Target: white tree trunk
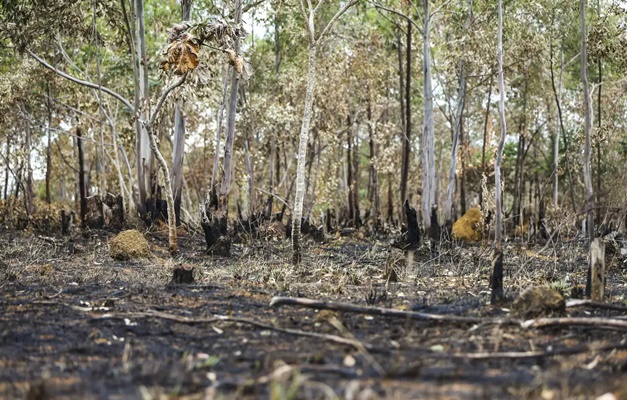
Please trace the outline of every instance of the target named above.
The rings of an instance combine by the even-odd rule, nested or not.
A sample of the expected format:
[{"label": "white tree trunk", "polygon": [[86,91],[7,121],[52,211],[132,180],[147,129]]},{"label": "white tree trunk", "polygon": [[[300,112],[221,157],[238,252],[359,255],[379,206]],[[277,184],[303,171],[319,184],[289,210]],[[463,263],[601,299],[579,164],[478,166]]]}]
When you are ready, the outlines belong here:
[{"label": "white tree trunk", "polygon": [[[148,133],[143,125],[138,123],[137,127],[136,152],[136,161],[140,199],[140,209],[145,210],[145,202],[151,195],[150,178],[152,159]],[[136,56],[138,71],[138,98],[140,107],[143,100],[147,101],[149,95],[148,74],[148,69],[146,53],[146,45],[144,19],[144,0],[135,0],[136,34]],[[150,110],[143,110],[141,117],[142,120],[146,120]]]},{"label": "white tree trunk", "polygon": [[503,151],[507,129],[506,130],[505,109],[505,98],[504,77],[503,64],[502,19],[502,0],[498,0],[498,44],[497,48],[498,58],[498,79],[500,96],[499,101],[499,113],[501,125],[501,129],[495,165],[495,212],[496,216],[495,221],[495,251],[493,263],[493,269],[491,279],[492,301],[503,299],[502,233],[502,204],[501,181],[501,166]]},{"label": "white tree trunk", "polygon": [[293,260],[296,265],[301,261],[302,256],[301,251],[301,221],[303,213],[303,207],[305,191],[305,173],[306,155],[313,104],[316,73],[316,44],[314,43],[309,45],[309,60],[304,110],[299,142],[297,161],[297,170],[296,187],[294,205],[294,210],[292,218]]},{"label": "white tree trunk", "polygon": [[[459,64],[459,84],[457,98],[457,106],[454,124],[454,128],[451,159],[449,173],[447,189],[447,195],[445,207],[445,216],[447,224],[452,222],[452,209],[454,196],[456,188],[456,168],[458,149],[458,144],[461,133],[461,127],[465,101],[466,88],[465,65],[466,44],[464,39],[462,54]],[[469,30],[472,13],[472,0],[469,0],[469,13],[464,25],[465,30]]]},{"label": "white tree trunk", "polygon": [[429,0],[423,0],[425,20],[423,31],[423,91],[424,117],[422,139],[422,190],[423,224],[426,230],[431,229],[431,208],[435,203],[435,163],[434,140],[434,120],[433,97],[430,44],[430,23],[431,25],[429,6]]},{"label": "white tree trunk", "polygon": [[505,115],[505,93],[504,82],[503,59],[502,26],[502,0],[499,0],[498,4],[499,20],[497,54],[498,52],[498,80],[500,96],[499,97],[499,113],[501,129],[495,165],[495,201],[496,205],[495,218],[495,246],[500,252],[502,243],[502,204],[501,181],[501,167],[502,157],[505,139],[507,133]]},{"label": "white tree trunk", "polygon": [[581,58],[581,64],[584,102],[585,128],[584,166],[583,164],[584,180],[586,189],[587,211],[587,226],[586,228],[590,242],[594,239],[594,204],[591,162],[591,145],[590,134],[592,121],[591,120],[591,112],[587,71],[586,27],[585,16],[586,0],[580,0],[581,30],[582,39]]}]

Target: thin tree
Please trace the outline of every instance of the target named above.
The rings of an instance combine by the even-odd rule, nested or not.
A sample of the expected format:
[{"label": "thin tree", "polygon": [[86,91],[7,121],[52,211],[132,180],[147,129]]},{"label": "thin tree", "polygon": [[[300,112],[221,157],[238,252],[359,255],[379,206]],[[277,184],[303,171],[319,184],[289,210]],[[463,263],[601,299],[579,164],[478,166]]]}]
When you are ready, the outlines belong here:
[{"label": "thin tree", "polygon": [[[181,204],[181,200],[183,181],[183,163],[185,143],[185,119],[183,111],[184,102],[181,98],[175,105],[174,127],[173,148],[172,175],[174,199],[174,208],[176,219],[176,224],[180,226]],[[182,14],[182,21],[188,21],[191,19],[191,14],[192,0],[184,0],[181,2]]]},{"label": "thin tree", "polygon": [[[447,195],[445,207],[445,213],[446,223],[449,228],[452,226],[452,213],[453,199],[456,187],[456,167],[458,150],[462,129],[462,121],[465,103],[466,87],[465,65],[466,49],[466,40],[464,35],[464,41],[462,47],[462,55],[459,62],[459,84],[457,96],[457,107],[455,116],[451,159],[450,164],[447,189]],[[468,14],[464,26],[464,31],[467,32],[470,26],[472,15],[472,0],[468,0]]]},{"label": "thin tree", "polygon": [[305,170],[307,146],[309,138],[309,131],[312,113],[316,73],[316,62],[317,48],[327,32],[336,20],[358,1],[354,0],[346,2],[327,24],[318,36],[316,35],[315,26],[315,19],[316,13],[323,1],[320,1],[314,8],[310,0],[305,5],[305,0],[299,0],[300,9],[305,22],[309,44],[309,58],[305,102],[298,149],[297,164],[296,189],[294,204],[294,210],[292,218],[293,262],[298,265],[302,259],[301,244],[301,223],[303,212],[303,207],[305,192]]},{"label": "thin tree", "polygon": [[506,133],[507,133],[505,115],[505,93],[504,82],[503,59],[503,23],[502,0],[498,0],[498,43],[497,47],[498,63],[498,80],[500,96],[499,101],[499,113],[501,125],[501,129],[500,136],[495,164],[495,233],[494,246],[493,269],[490,282],[491,290],[491,298],[492,302],[498,301],[503,299],[503,275],[502,230],[501,166],[501,164]]},{"label": "thin tree", "polygon": [[[584,180],[586,191],[586,213],[587,217],[586,224],[587,235],[591,246],[595,236],[595,210],[591,165],[591,142],[590,138],[591,124],[591,111],[589,85],[587,73],[587,57],[586,34],[586,0],[580,0],[581,34],[582,41],[581,50],[581,69],[583,89],[585,121],[584,127],[585,131],[584,160],[583,170],[584,174]],[[592,289],[592,257],[590,257],[588,267],[586,289],[586,296],[590,297]]]}]

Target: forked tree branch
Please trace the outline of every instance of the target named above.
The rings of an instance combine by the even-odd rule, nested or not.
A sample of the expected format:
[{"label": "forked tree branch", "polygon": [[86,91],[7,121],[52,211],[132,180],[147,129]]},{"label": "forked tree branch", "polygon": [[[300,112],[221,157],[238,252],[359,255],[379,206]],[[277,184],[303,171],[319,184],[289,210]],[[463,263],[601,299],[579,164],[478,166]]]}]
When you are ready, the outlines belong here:
[{"label": "forked tree branch", "polygon": [[66,79],[78,84],[95,89],[99,89],[115,98],[124,104],[128,108],[130,112],[133,112],[134,108],[130,102],[125,98],[119,94],[112,90],[106,87],[97,85],[92,83],[75,77],[65,73],[62,71],[51,65],[44,60],[28,49],[25,51],[38,62],[45,67],[50,70],[56,73]]}]

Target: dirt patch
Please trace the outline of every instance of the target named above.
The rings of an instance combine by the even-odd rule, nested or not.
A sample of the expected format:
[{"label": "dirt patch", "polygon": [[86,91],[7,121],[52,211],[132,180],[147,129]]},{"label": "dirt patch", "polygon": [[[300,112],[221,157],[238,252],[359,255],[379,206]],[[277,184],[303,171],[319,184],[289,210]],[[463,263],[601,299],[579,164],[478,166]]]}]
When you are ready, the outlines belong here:
[{"label": "dirt patch", "polygon": [[[486,399],[527,398],[595,398],[611,391],[618,399],[627,396],[627,386],[623,379],[627,366],[624,330],[572,325],[527,329],[515,324],[495,324],[489,321],[510,318],[508,309],[490,307],[488,287],[490,248],[478,246],[429,249],[395,266],[398,282],[389,282],[386,276],[387,251],[381,243],[353,242],[339,237],[324,245],[310,243],[302,267],[291,267],[288,242],[233,243],[233,258],[207,257],[202,236],[190,234],[181,236],[181,255],[174,263],[195,266],[196,285],[172,285],[165,234],[148,234],[153,258],[121,262],[109,258],[106,233],[93,231],[89,238],[53,239],[0,234],[0,398],[24,398],[45,392],[44,398],[88,399],[111,398],[334,399],[338,398],[399,399],[417,398]],[[529,285],[556,282],[572,286],[585,280],[585,252],[575,243],[557,245],[539,257],[535,248],[505,247],[506,294],[511,298]],[[270,308],[272,296],[306,297],[449,316],[471,317],[483,322],[477,323],[407,319],[289,307]],[[623,304],[627,295],[624,271],[613,269],[608,274],[608,301]],[[568,316],[616,318],[625,311],[580,307],[566,309]],[[74,255],[70,250],[79,247],[84,251]],[[328,339],[338,336],[344,343]]]}]

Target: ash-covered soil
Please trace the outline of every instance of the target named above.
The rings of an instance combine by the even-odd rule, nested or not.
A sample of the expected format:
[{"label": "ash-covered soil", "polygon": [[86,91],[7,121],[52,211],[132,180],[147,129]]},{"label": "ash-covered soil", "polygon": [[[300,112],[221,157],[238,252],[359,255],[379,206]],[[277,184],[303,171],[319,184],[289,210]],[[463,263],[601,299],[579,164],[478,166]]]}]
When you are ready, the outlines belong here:
[{"label": "ash-covered soil", "polygon": [[[489,304],[490,246],[444,246],[433,251],[422,249],[407,260],[400,251],[388,249],[387,242],[361,238],[333,237],[323,244],[310,243],[302,266],[291,267],[288,242],[256,240],[234,244],[231,258],[206,256],[201,235],[182,235],[180,257],[169,261],[166,236],[159,232],[147,234],[153,255],[150,259],[120,262],[108,257],[107,232],[92,232],[87,237],[57,238],[3,231],[0,235],[0,398],[9,399],[394,399],[548,399],[595,398],[610,393],[618,399],[627,397],[627,330],[618,327],[569,325],[527,329],[516,323],[493,323],[497,319],[509,319],[508,304],[496,307]],[[585,283],[586,261],[583,243],[571,242],[547,247],[511,243],[505,250],[505,294],[512,299],[527,286],[543,284],[562,288],[567,298],[575,285]],[[473,316],[486,322],[429,321],[290,307],[270,308],[273,296],[306,297],[451,316]],[[625,305],[627,273],[621,261],[609,260],[607,302]],[[568,307],[567,316],[625,318],[625,311],[586,307]],[[195,285],[169,285],[174,266],[194,266]],[[398,282],[389,281],[391,267],[395,269]]]}]

